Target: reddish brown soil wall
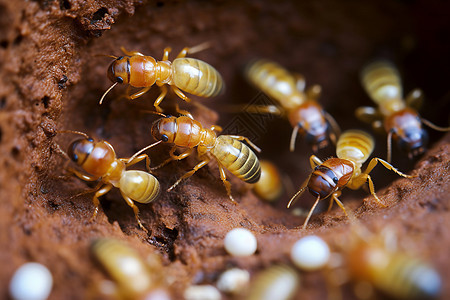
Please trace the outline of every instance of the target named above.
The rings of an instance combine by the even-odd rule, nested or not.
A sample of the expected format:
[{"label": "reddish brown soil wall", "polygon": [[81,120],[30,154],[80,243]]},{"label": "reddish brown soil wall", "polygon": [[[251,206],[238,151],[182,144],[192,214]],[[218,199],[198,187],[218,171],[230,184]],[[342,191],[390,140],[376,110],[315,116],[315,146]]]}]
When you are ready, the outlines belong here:
[{"label": "reddish brown soil wall", "polygon": [[[280,3],[273,1],[80,1],[76,0],[44,1],[4,1],[0,2],[0,245],[0,297],[7,297],[7,284],[15,269],[25,261],[38,261],[49,267],[55,279],[51,299],[82,299],[93,296],[93,288],[105,275],[89,256],[88,245],[93,238],[107,236],[125,240],[142,254],[152,251],[163,256],[167,276],[175,280],[170,289],[177,300],[188,283],[213,283],[224,269],[231,266],[246,268],[253,273],[275,262],[289,262],[288,253],[291,245],[302,235],[314,233],[319,234],[332,244],[349,234],[348,222],[339,209],[312,217],[310,229],[303,231],[296,228],[303,223],[303,218],[295,217],[285,207],[289,197],[285,196],[273,207],[258,199],[237,178],[230,178],[238,205],[229,202],[219,177],[217,166],[212,163],[170,193],[164,193],[152,204],[139,206],[144,224],[151,232],[147,235],[137,227],[132,212],[116,190],[101,199],[102,210],[93,222],[89,222],[93,209],[90,195],[70,198],[89,187],[86,183],[66,175],[65,160],[54,151],[55,142],[65,149],[73,138],[69,135],[55,136],[57,130],[66,129],[83,131],[96,138],[107,140],[114,146],[119,157],[126,157],[153,141],[149,129],[155,116],[141,111],[152,107],[152,101],[158,94],[157,87],[133,103],[119,98],[125,89],[117,86],[100,107],[97,101],[111,84],[105,75],[110,60],[97,54],[119,55],[121,46],[161,59],[163,48],[171,45],[175,53],[185,46],[193,46],[209,40],[211,48],[194,56],[215,66],[223,75],[227,88],[225,95],[201,102],[216,112],[184,106],[206,126],[216,123],[230,130],[237,124],[236,116],[224,113],[224,104],[249,102],[259,94],[242,78],[242,66],[251,59],[261,57],[268,58],[305,75],[308,84],[321,84],[323,91],[320,101],[344,129],[366,127],[353,117],[354,108],[371,103],[359,84],[358,72],[368,60],[380,56],[390,58],[400,66],[406,92],[416,87],[422,88],[427,96],[422,115],[443,127],[448,123],[450,63],[450,20],[446,14],[450,6],[441,1],[287,1]],[[387,224],[395,229],[402,249],[431,262],[442,276],[444,283],[443,299],[450,299],[450,263],[449,164],[450,136],[430,130],[431,150],[418,162],[411,161],[395,149],[393,161],[400,170],[418,175],[415,179],[401,179],[379,166],[372,174],[378,193],[390,206],[381,209],[366,192],[345,190],[342,199],[372,231],[378,232]],[[291,129],[285,120],[262,118],[256,128],[243,121],[240,129],[263,149],[262,157],[275,161],[298,187],[308,174],[311,151],[304,142],[299,142],[295,153],[289,153],[288,144]],[[224,235],[233,227],[244,227],[254,231],[259,243],[257,255],[244,259],[232,258],[225,253],[222,242]],[[301,290],[302,299],[327,299],[322,274],[304,274]],[[164,190],[197,161],[193,157],[179,163],[174,163],[156,172]],[[169,147],[160,146],[149,153],[155,164],[167,158]],[[384,136],[377,136],[376,156],[384,157],[386,145]],[[310,195],[305,195],[300,202],[305,209],[310,207]],[[170,94],[165,105],[182,101]],[[334,153],[329,149],[318,155],[324,158]]]}]

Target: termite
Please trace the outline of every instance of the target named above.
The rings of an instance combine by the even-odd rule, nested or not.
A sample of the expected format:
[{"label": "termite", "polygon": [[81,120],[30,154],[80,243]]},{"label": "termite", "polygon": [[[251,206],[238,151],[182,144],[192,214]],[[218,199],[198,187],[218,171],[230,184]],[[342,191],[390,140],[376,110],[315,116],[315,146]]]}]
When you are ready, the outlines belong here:
[{"label": "termite", "polygon": [[397,238],[392,227],[385,227],[378,235],[371,232],[356,219],[354,215],[350,214],[351,224],[349,236],[350,240],[339,241],[343,260],[341,265],[348,275],[351,280],[355,282],[354,290],[358,297],[366,299],[373,298],[373,294],[372,287],[395,299],[434,299],[439,297],[442,287],[441,277],[432,266],[420,258],[413,255],[399,248]]},{"label": "termite", "polygon": [[161,271],[163,267],[159,257],[153,253],[149,256],[149,262],[144,261],[135,250],[123,242],[110,238],[100,238],[93,241],[90,250],[95,258],[114,281],[115,285],[112,291],[108,290],[110,296],[114,296],[119,299],[149,299],[170,300],[169,294],[163,287],[161,280]]},{"label": "termite", "polygon": [[257,273],[248,290],[248,295],[246,295],[245,299],[252,300],[268,300],[272,299],[287,300],[293,299],[300,287],[300,277],[296,270],[289,266],[279,264],[277,265],[273,265],[266,268]]},{"label": "termite", "polygon": [[439,274],[429,265],[420,259],[397,250],[391,250],[384,245],[372,241],[366,242],[363,241],[351,247],[345,256],[348,264],[348,271],[353,280],[360,282],[367,282],[386,294],[399,299],[435,299],[440,294],[441,288],[441,280]]},{"label": "termite", "polygon": [[219,72],[213,67],[205,62],[198,59],[191,58],[187,58],[186,55],[195,53],[209,47],[209,43],[204,43],[191,48],[185,46],[173,61],[169,61],[170,46],[165,48],[162,60],[158,61],[154,58],[150,56],[146,56],[139,52],[135,51],[127,51],[124,47],[120,47],[125,56],[116,57],[112,56],[115,60],[108,66],[107,76],[114,83],[102,96],[99,102],[101,105],[107,93],[118,84],[127,84],[132,87],[143,88],[137,92],[126,97],[132,100],[138,98],[150,90],[154,83],[160,87],[161,93],[155,101],[154,104],[156,110],[161,112],[160,104],[168,92],[167,85],[182,99],[187,102],[191,101],[182,91],[198,96],[205,97],[213,97],[224,91],[224,85],[223,80]]},{"label": "termite", "polygon": [[347,230],[347,234],[334,240],[336,250],[331,253],[327,242],[316,236],[309,236],[303,237],[295,243],[291,250],[291,257],[295,265],[303,271],[314,271],[321,270],[325,277],[329,295],[327,299],[346,299],[338,288],[350,280],[354,282],[354,291],[358,299],[379,299],[373,295],[374,288],[395,299],[434,299],[438,297],[441,291],[442,283],[440,276],[432,266],[423,260],[398,248],[395,233],[391,227],[385,227],[379,234],[375,234],[370,231],[349,211],[350,226]]},{"label": "termite", "polygon": [[[162,115],[164,117],[157,120],[152,124],[151,133],[156,141],[174,145],[170,151],[170,157],[161,164],[153,169],[159,168],[174,160],[181,160],[191,155],[196,146],[198,157],[201,161],[190,171],[186,173],[173,184],[167,191],[173,190],[181,181],[188,178],[201,168],[207,165],[212,158],[215,159],[219,167],[220,177],[226,189],[229,199],[234,203],[236,203],[231,194],[231,184],[227,181],[225,169],[228,169],[231,173],[247,183],[255,183],[260,179],[261,171],[259,160],[253,151],[245,144],[240,141],[245,141],[254,149],[258,152],[261,150],[247,138],[243,136],[235,135],[221,135],[217,136],[216,132],[222,132],[221,126],[214,125],[209,128],[204,128],[201,123],[193,119],[191,115],[175,117]],[[142,149],[133,155],[132,159],[147,149],[156,144],[153,144]],[[187,149],[182,153],[176,156],[175,152],[177,148]]]},{"label": "termite", "polygon": [[406,152],[410,159],[421,154],[425,151],[428,140],[428,135],[425,129],[422,128],[422,123],[438,131],[450,131],[450,127],[445,128],[434,125],[431,122],[420,117],[417,111],[420,107],[423,101],[423,92],[419,89],[412,90],[406,97],[406,102],[403,96],[403,89],[400,76],[396,67],[390,62],[383,60],[379,60],[368,65],[361,71],[361,80],[363,87],[369,96],[378,106],[377,108],[371,107],[361,107],[357,109],[355,113],[358,118],[363,121],[371,124],[376,129],[384,129],[387,133],[387,161],[391,163],[391,142],[392,138],[397,141],[399,148]]},{"label": "termite", "polygon": [[246,112],[263,113],[268,113],[281,115],[287,118],[293,127],[290,143],[290,151],[294,151],[297,134],[299,133],[305,137],[307,142],[311,144],[314,152],[327,146],[330,139],[334,144],[340,133],[338,124],[331,115],[327,113],[317,101],[321,93],[321,87],[317,85],[312,86],[305,91],[305,80],[303,76],[299,74],[292,74],[276,63],[266,60],[258,60],[249,64],[246,69],[246,76],[250,82],[275,101],[280,105],[270,105],[264,106],[254,105],[250,105],[245,108]]},{"label": "termite", "polygon": [[313,171],[298,191],[290,200],[287,207],[289,208],[296,199],[308,188],[311,194],[315,196],[316,200],[307,217],[303,225],[303,229],[305,229],[312,214],[319,201],[330,197],[330,201],[329,210],[335,201],[347,216],[347,213],[342,203],[338,198],[341,194],[341,190],[346,187],[356,190],[363,186],[367,180],[369,186],[370,192],[374,197],[377,203],[382,207],[386,206],[378,197],[375,193],[374,185],[369,174],[379,162],[388,169],[403,177],[411,178],[416,177],[404,174],[387,162],[377,157],[371,159],[367,168],[362,172],[361,168],[363,163],[369,158],[374,148],[374,140],[372,136],[361,130],[346,130],[339,138],[337,142],[337,158],[331,158],[325,161],[320,160],[317,156],[313,155],[310,158],[310,164]]},{"label": "termite", "polygon": [[139,225],[144,231],[148,231],[143,225],[139,217],[139,209],[134,203],[134,201],[146,204],[151,202],[158,197],[160,190],[160,185],[158,179],[148,172],[136,170],[126,170],[126,168],[139,162],[145,159],[148,170],[151,162],[146,154],[139,155],[131,159],[125,158],[117,158],[113,146],[106,141],[95,141],[86,134],[78,131],[59,131],[62,132],[69,132],[81,135],[84,137],[74,141],[69,145],[67,153],[68,157],[83,169],[84,173],[69,167],[69,171],[79,178],[85,181],[100,181],[95,190],[93,201],[95,208],[91,221],[95,218],[99,210],[100,203],[98,198],[104,195],[110,191],[112,187],[119,188],[123,198],[126,202],[133,210],[137,221]]}]

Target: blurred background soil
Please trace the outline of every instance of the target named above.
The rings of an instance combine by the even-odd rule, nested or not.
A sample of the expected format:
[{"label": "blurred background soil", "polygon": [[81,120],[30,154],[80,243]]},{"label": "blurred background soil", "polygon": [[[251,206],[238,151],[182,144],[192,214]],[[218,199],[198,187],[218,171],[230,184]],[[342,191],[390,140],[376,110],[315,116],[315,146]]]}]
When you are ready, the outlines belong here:
[{"label": "blurred background soil", "polygon": [[[377,57],[389,58],[400,67],[405,93],[416,87],[422,88],[427,96],[421,115],[441,126],[448,126],[449,120],[450,96],[448,86],[450,75],[450,3],[443,1],[262,1],[85,1],[77,0],[9,1],[1,0],[0,5],[0,262],[0,298],[7,298],[7,285],[15,269],[25,261],[38,261],[51,269],[55,283],[50,299],[74,299],[97,298],[96,286],[106,276],[90,256],[88,246],[97,237],[113,237],[126,241],[142,255],[153,252],[161,255],[174,299],[179,299],[188,284],[214,283],[222,271],[233,266],[245,268],[253,274],[274,263],[289,262],[289,249],[296,240],[307,234],[319,234],[333,246],[350,234],[348,221],[337,207],[330,213],[313,216],[308,231],[298,229],[305,218],[295,216],[285,207],[290,196],[310,172],[308,158],[312,153],[305,141],[298,141],[296,151],[290,154],[288,146],[291,128],[287,121],[270,116],[254,119],[226,112],[228,104],[245,104],[262,96],[242,77],[242,68],[250,59],[267,58],[304,75],[308,85],[321,84],[323,91],[320,102],[336,119],[343,129],[370,128],[354,118],[355,107],[373,104],[360,86],[358,74],[364,64]],[[230,175],[233,193],[240,205],[233,205],[227,197],[214,162],[169,193],[164,192],[153,203],[139,206],[143,223],[150,230],[148,235],[137,227],[133,213],[116,189],[101,198],[101,212],[93,222],[89,222],[93,212],[92,195],[73,196],[93,186],[72,177],[64,170],[68,163],[54,150],[57,144],[64,150],[75,137],[69,134],[56,135],[57,130],[78,130],[111,143],[119,157],[127,157],[151,142],[150,127],[156,116],[148,113],[159,92],[157,87],[132,103],[121,98],[126,88],[117,86],[100,106],[97,101],[111,84],[105,74],[111,59],[102,55],[121,55],[120,46],[161,59],[164,47],[172,46],[172,59],[184,46],[194,46],[207,41],[211,43],[210,48],[193,56],[211,64],[223,75],[227,88],[224,94],[213,99],[199,99],[209,110],[183,104],[205,126],[216,124],[225,127],[225,133],[245,134],[263,149],[261,157],[272,160],[292,179],[294,190],[273,205],[265,203],[254,196],[247,185]],[[450,265],[449,160],[450,136],[430,130],[430,149],[419,161],[411,161],[394,147],[393,163],[399,170],[419,175],[410,180],[400,178],[380,166],[375,169],[372,176],[379,196],[390,205],[387,209],[378,207],[367,191],[344,190],[341,200],[353,210],[367,228],[377,234],[387,225],[395,230],[401,249],[431,262],[442,276],[444,283],[442,299],[450,299]],[[248,228],[257,236],[258,252],[250,258],[231,258],[223,248],[223,236],[234,227]],[[321,273],[303,274],[298,299],[327,299],[327,290]],[[194,156],[184,161],[171,164],[155,173],[165,190],[198,160]],[[161,145],[149,152],[153,165],[166,159],[170,147]],[[386,154],[385,136],[377,135],[377,146],[373,155],[384,158]],[[161,105],[170,112],[180,100],[171,93]],[[313,196],[305,194],[297,206],[307,210],[312,206]],[[331,147],[317,154],[323,159],[334,155]],[[356,297],[348,290],[348,300]]]}]

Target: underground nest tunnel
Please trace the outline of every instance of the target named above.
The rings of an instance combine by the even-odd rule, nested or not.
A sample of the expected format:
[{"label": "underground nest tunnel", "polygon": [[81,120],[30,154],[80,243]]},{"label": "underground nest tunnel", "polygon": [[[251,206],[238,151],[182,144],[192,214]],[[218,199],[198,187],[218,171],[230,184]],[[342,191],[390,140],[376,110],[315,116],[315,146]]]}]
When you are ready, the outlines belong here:
[{"label": "underground nest tunnel", "polygon": [[[441,126],[448,126],[449,99],[447,79],[450,75],[449,40],[450,22],[446,15],[450,5],[440,1],[381,1],[339,3],[332,1],[247,1],[64,1],[0,1],[0,83],[1,215],[1,296],[8,297],[8,283],[15,269],[25,261],[36,261],[48,266],[55,282],[49,299],[78,299],[102,297],[94,287],[107,276],[91,256],[88,244],[97,237],[110,237],[125,241],[140,254],[157,253],[161,259],[173,299],[180,299],[189,284],[214,284],[221,272],[233,266],[248,270],[253,275],[275,263],[290,264],[289,249],[303,235],[318,234],[333,247],[347,240],[350,229],[349,221],[336,206],[331,212],[313,215],[308,229],[300,230],[304,217],[295,216],[285,207],[290,197],[310,173],[309,157],[313,152],[304,140],[299,139],[294,153],[289,152],[290,125],[285,119],[262,115],[250,120],[230,112],[229,106],[249,103],[260,98],[262,94],[243,77],[243,66],[255,58],[269,59],[305,76],[307,86],[318,84],[323,88],[319,101],[343,129],[358,128],[371,132],[371,128],[353,117],[356,107],[373,105],[359,82],[359,71],[369,60],[382,57],[391,60],[399,67],[405,93],[419,86],[427,97],[420,115]],[[216,123],[230,133],[237,128],[263,150],[260,157],[274,162],[292,182],[292,187],[275,203],[267,203],[257,198],[245,183],[228,173],[237,206],[230,202],[220,179],[217,164],[211,163],[168,194],[165,190],[198,161],[194,155],[183,161],[172,163],[156,172],[163,191],[158,199],[149,204],[138,206],[147,234],[137,226],[133,213],[116,189],[102,197],[99,215],[89,223],[93,211],[92,194],[71,197],[95,186],[77,179],[66,172],[67,162],[54,148],[59,145],[65,150],[74,137],[68,134],[57,134],[57,130],[77,130],[111,143],[119,157],[128,157],[153,141],[149,129],[158,116],[146,113],[159,93],[158,86],[134,101],[123,100],[125,88],[119,85],[110,92],[102,105],[98,105],[99,98],[111,84],[105,73],[111,59],[103,55],[121,56],[121,46],[161,59],[164,47],[173,47],[172,59],[184,46],[193,46],[210,42],[210,48],[191,56],[209,63],[222,74],[227,89],[222,95],[207,100],[192,96],[205,107],[183,103],[174,93],[169,93],[161,106],[169,111],[178,103],[206,127]],[[417,160],[411,160],[394,146],[392,162],[399,170],[417,175],[413,180],[401,178],[379,166],[371,173],[377,193],[389,206],[385,208],[378,207],[367,190],[344,190],[340,199],[371,232],[378,233],[388,225],[396,234],[400,248],[432,263],[446,284],[450,278],[447,250],[450,243],[449,225],[449,135],[429,129],[429,150]],[[223,248],[223,237],[234,227],[245,227],[255,234],[259,245],[256,254],[248,258],[230,257]],[[329,293],[323,274],[302,272],[300,287],[294,299],[327,299]],[[153,165],[167,158],[170,147],[160,145],[148,152]],[[386,137],[374,133],[376,144],[373,156],[384,158],[386,153]],[[306,192],[295,206],[308,211],[314,200]],[[350,283],[340,287],[346,299],[358,299]],[[316,153],[322,160],[336,154],[333,146]],[[450,287],[444,283],[441,299],[450,298]]]}]

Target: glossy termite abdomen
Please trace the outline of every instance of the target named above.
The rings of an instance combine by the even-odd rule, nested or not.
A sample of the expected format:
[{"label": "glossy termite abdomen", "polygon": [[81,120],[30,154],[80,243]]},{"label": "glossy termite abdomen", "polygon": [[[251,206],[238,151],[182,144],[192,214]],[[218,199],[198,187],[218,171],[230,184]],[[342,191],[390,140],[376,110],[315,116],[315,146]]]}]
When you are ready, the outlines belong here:
[{"label": "glossy termite abdomen", "polygon": [[255,183],[259,180],[261,173],[261,169],[258,158],[250,148],[242,142],[226,135],[219,135],[215,145],[211,150],[211,154],[215,156],[218,162],[231,172],[233,174],[242,180],[248,183]]},{"label": "glossy termite abdomen", "polygon": [[134,201],[145,204],[150,202],[154,200],[159,196],[160,190],[160,185],[158,180],[151,174],[143,171],[135,170],[129,170],[124,172],[123,176],[120,179],[120,190],[122,194],[129,197]]},{"label": "glossy termite abdomen", "polygon": [[252,300],[271,300],[275,299],[280,300],[289,300],[293,298],[300,286],[300,277],[296,270],[289,266],[285,265],[274,265],[266,268],[257,273],[249,288],[248,294],[245,299]]},{"label": "glossy termite abdomen", "polygon": [[91,251],[94,257],[111,277],[117,285],[119,295],[123,299],[135,299],[141,297],[153,287],[153,279],[147,266],[143,260],[136,251],[125,244],[117,240],[109,238],[101,238],[94,241],[91,245]]},{"label": "glossy termite abdomen", "polygon": [[197,59],[191,58],[176,58],[172,64],[172,84],[173,84],[182,90],[194,95],[204,97],[213,97],[219,95],[224,89],[223,79],[219,72],[213,67],[207,63]]},{"label": "glossy termite abdomen", "polygon": [[385,116],[392,112],[400,110],[406,107],[403,100],[403,90],[399,72],[393,64],[387,61],[382,60],[380,61],[376,61],[366,66],[361,73],[361,81],[364,88],[371,99],[381,107],[386,107],[385,111],[381,111]]},{"label": "glossy termite abdomen", "polygon": [[256,195],[266,201],[272,202],[279,198],[283,192],[284,189],[282,180],[281,175],[278,169],[274,164],[267,160],[260,160],[261,173],[259,181],[256,182],[252,188]]},{"label": "glossy termite abdomen", "polygon": [[337,157],[343,159],[348,159],[353,161],[360,166],[369,158],[373,151],[374,147],[374,140],[372,136],[365,132],[360,130],[347,130],[341,134],[337,142],[336,151]]},{"label": "glossy termite abdomen", "polygon": [[248,64],[246,68],[246,76],[253,84],[267,95],[279,102],[282,107],[289,110],[297,107],[303,103],[306,99],[303,93],[299,92],[297,88],[297,82],[293,76],[279,64],[266,60],[260,59],[262,60],[257,60]]}]

